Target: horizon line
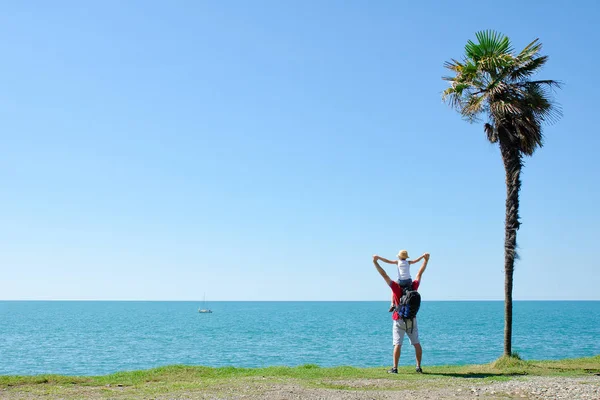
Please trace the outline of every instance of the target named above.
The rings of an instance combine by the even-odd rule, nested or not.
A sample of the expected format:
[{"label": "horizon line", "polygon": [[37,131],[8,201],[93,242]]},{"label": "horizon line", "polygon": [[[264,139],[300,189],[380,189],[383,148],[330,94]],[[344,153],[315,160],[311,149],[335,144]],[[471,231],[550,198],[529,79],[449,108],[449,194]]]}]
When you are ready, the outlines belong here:
[{"label": "horizon line", "polygon": [[[165,299],[0,299],[0,302],[15,302],[19,301],[26,302],[111,302],[204,302],[200,299],[185,300]],[[386,302],[386,300],[212,300],[207,303],[229,302]],[[434,301],[439,302],[479,302],[483,301],[496,302],[504,302],[504,299],[429,299],[422,302]],[[530,301],[600,301],[600,299],[513,299],[513,302]]]}]

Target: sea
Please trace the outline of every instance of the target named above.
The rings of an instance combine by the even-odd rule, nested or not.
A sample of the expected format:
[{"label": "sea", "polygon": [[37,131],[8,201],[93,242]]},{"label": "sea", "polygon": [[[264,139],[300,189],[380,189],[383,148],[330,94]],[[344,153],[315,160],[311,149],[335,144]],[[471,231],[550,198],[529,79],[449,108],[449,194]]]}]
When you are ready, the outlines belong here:
[{"label": "sea", "polygon": [[[0,375],[35,375],[39,374],[98,375],[177,364],[188,365],[250,367],[314,365],[323,366],[385,367],[390,365],[392,350],[392,321],[387,302],[209,302],[210,314],[197,313],[201,302],[151,301],[0,301]],[[423,301],[418,317],[420,341],[423,347],[423,367],[430,365],[490,363],[503,353],[503,301]],[[524,359],[545,360],[600,355],[600,301],[515,301],[513,320],[513,349]],[[405,338],[400,365],[414,365],[414,351]]]}]

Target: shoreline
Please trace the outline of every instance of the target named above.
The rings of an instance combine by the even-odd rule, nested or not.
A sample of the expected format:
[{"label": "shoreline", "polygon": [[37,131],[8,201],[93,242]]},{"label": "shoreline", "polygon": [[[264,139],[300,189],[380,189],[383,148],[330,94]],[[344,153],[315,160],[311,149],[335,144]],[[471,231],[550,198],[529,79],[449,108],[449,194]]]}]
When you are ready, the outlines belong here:
[{"label": "shoreline", "polygon": [[[509,359],[504,357],[487,364],[460,364],[428,365],[428,369],[434,371],[454,370],[458,374],[470,374],[474,371],[496,375],[537,375],[541,372],[540,376],[551,376],[552,369],[557,369],[561,375],[568,373],[577,374],[583,372],[592,372],[600,374],[600,354],[587,357],[555,359],[533,360],[524,360],[518,357]],[[89,379],[108,378],[114,376],[138,375],[158,373],[179,369],[196,370],[201,373],[214,373],[219,374],[224,371],[231,375],[240,374],[245,375],[254,373],[280,373],[284,371],[301,371],[306,370],[321,371],[325,376],[330,372],[334,374],[340,371],[347,373],[351,371],[357,372],[372,372],[388,368],[384,366],[376,367],[356,367],[347,365],[337,366],[320,366],[316,364],[306,364],[294,366],[278,365],[263,367],[237,367],[232,365],[228,366],[215,367],[199,365],[174,364],[145,369],[116,371],[112,373],[97,375],[68,375],[49,373],[26,375],[13,374],[7,375],[0,374],[0,388],[9,379],[23,379],[27,384],[29,379],[36,379],[42,377],[48,377],[64,379]],[[399,371],[411,370],[415,367],[400,364]]]}]

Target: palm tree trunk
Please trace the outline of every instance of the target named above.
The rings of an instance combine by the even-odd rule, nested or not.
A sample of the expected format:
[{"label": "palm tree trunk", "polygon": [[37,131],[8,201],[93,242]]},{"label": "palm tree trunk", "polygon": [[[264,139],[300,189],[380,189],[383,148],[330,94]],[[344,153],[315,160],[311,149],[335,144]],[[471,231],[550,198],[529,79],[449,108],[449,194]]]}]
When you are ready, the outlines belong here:
[{"label": "palm tree trunk", "polygon": [[507,191],[505,217],[505,311],[504,348],[504,354],[508,356],[512,355],[512,300],[514,261],[519,257],[516,251],[517,241],[517,231],[520,225],[519,218],[519,193],[521,185],[520,175],[522,166],[522,156],[519,150],[509,143],[502,143],[501,140],[500,147],[506,174],[506,187]]}]

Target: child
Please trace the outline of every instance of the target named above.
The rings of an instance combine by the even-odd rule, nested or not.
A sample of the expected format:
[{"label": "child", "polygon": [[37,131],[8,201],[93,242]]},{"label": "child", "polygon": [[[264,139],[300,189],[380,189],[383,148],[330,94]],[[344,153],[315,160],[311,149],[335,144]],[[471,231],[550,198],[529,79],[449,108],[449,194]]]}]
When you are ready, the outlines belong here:
[{"label": "child", "polygon": [[[407,250],[401,250],[398,254],[398,260],[393,261],[377,256],[375,258],[384,262],[397,265],[398,271],[398,278],[397,283],[401,288],[410,287],[412,286],[412,279],[410,273],[410,265],[414,264],[418,262],[426,256],[424,254],[415,260],[408,260],[409,256]],[[392,296],[391,305],[388,312],[392,312],[395,308],[393,300],[393,293]]]}]

